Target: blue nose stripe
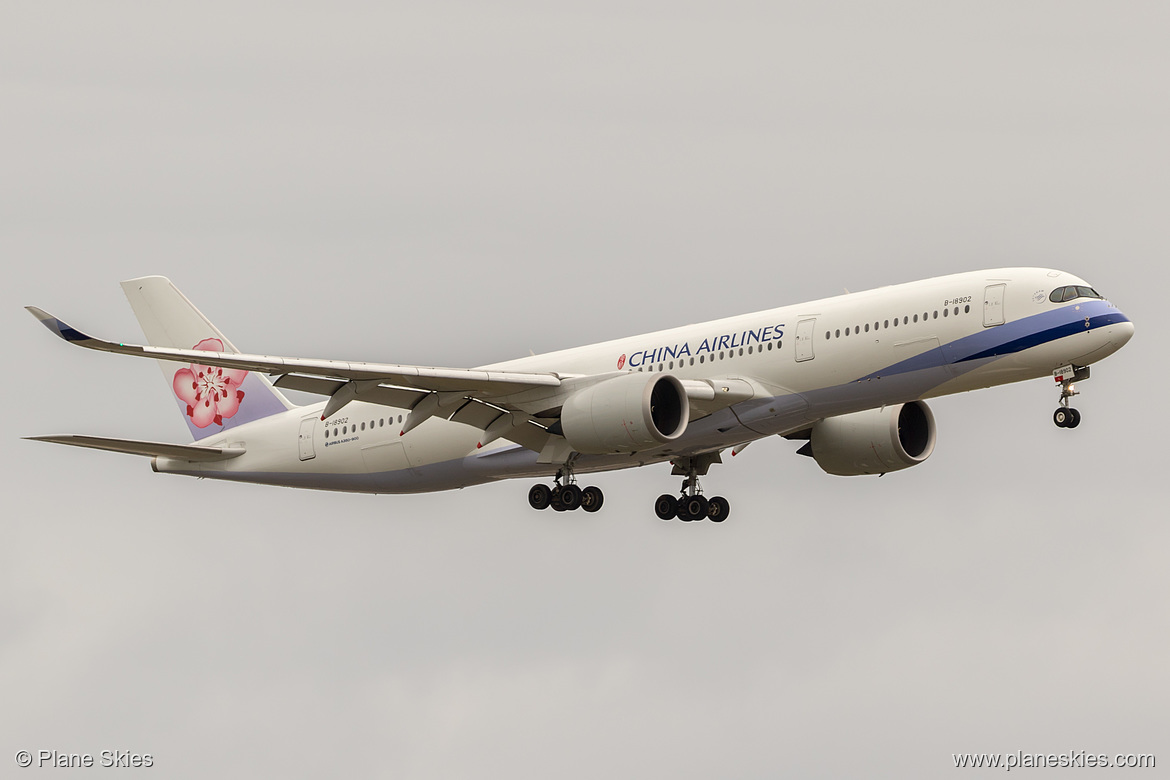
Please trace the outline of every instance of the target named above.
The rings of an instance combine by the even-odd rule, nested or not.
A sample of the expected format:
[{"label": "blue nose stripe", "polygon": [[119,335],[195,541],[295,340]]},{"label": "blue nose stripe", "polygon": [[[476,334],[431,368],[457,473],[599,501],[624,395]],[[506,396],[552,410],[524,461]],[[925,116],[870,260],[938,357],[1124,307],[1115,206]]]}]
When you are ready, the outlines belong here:
[{"label": "blue nose stripe", "polygon": [[959,358],[953,362],[963,362],[1015,353],[1069,336],[1114,324],[1130,320],[1118,311],[1110,313],[1087,317],[1027,334],[986,349]]},{"label": "blue nose stripe", "polygon": [[1069,336],[1129,320],[1123,313],[1105,301],[1094,300],[1086,303],[1066,306],[982,330],[881,369],[854,381],[861,381],[976,360],[1008,355]]}]

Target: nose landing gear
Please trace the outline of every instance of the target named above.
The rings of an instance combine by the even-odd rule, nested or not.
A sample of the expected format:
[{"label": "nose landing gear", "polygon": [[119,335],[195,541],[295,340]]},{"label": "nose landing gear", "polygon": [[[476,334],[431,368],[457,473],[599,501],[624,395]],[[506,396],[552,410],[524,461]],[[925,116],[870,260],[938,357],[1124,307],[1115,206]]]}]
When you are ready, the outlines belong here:
[{"label": "nose landing gear", "polygon": [[1079,394],[1073,383],[1089,378],[1090,374],[1089,367],[1074,368],[1070,365],[1054,372],[1054,378],[1061,386],[1060,405],[1053,414],[1053,421],[1057,427],[1066,428],[1075,428],[1080,424],[1081,418],[1080,412],[1069,405],[1069,398]]}]

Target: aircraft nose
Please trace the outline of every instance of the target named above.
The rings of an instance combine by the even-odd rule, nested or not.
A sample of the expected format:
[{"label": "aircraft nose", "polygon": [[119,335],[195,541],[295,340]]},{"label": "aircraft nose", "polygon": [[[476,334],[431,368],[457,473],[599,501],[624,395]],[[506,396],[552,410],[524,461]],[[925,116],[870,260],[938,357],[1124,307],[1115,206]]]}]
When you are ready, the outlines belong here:
[{"label": "aircraft nose", "polygon": [[1118,349],[1125,345],[1132,337],[1135,331],[1134,324],[1127,317],[1125,320],[1110,327],[1110,339],[1113,345]]}]

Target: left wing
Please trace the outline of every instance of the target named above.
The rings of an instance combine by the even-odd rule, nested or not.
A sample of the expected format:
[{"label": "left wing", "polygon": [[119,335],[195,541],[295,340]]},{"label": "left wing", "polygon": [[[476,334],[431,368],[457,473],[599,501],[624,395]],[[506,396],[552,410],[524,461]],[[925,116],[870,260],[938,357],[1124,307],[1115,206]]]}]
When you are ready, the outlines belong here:
[{"label": "left wing", "polygon": [[[120,354],[259,372],[277,376],[274,386],[329,396],[321,417],[326,420],[351,401],[355,400],[411,410],[402,428],[403,435],[435,415],[483,430],[480,447],[498,438],[508,439],[550,458],[560,457],[567,445],[556,424],[565,401],[577,390],[622,375],[622,371],[585,375],[446,368],[272,356],[128,344],[99,339],[78,330],[39,308],[28,306],[28,310],[50,331],[69,342],[88,349]],[[740,378],[719,378],[704,380],[686,380],[681,383],[697,418],[758,394],[751,382]]]},{"label": "left wing", "polygon": [[559,408],[568,393],[580,387],[580,381],[598,381],[599,377],[563,377],[555,373],[529,373],[399,365],[233,353],[128,344],[100,339],[82,332],[41,309],[30,306],[25,308],[53,333],[71,344],[98,351],[259,372],[278,376],[276,386],[330,396],[321,419],[331,416],[350,401],[357,400],[411,410],[402,432],[408,432],[432,416],[441,415],[485,430],[481,446],[502,436],[540,452],[553,436],[535,417]]}]

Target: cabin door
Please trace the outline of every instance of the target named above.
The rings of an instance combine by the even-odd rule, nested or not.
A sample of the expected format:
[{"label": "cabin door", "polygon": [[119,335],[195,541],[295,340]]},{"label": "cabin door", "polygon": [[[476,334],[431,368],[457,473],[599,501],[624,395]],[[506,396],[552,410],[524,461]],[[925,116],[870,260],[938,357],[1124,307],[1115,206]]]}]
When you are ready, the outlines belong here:
[{"label": "cabin door", "polygon": [[816,319],[805,319],[798,322],[796,332],[795,361],[800,362],[810,360],[814,358],[814,347],[813,345]]},{"label": "cabin door", "polygon": [[299,456],[302,461],[314,458],[315,454],[313,438],[314,434],[314,429],[320,418],[313,416],[302,419],[300,424],[299,433]]},{"label": "cabin door", "polygon": [[984,327],[989,327],[1001,325],[1005,323],[1004,306],[1004,299],[1006,284],[998,284],[986,286],[983,312],[983,321]]}]

